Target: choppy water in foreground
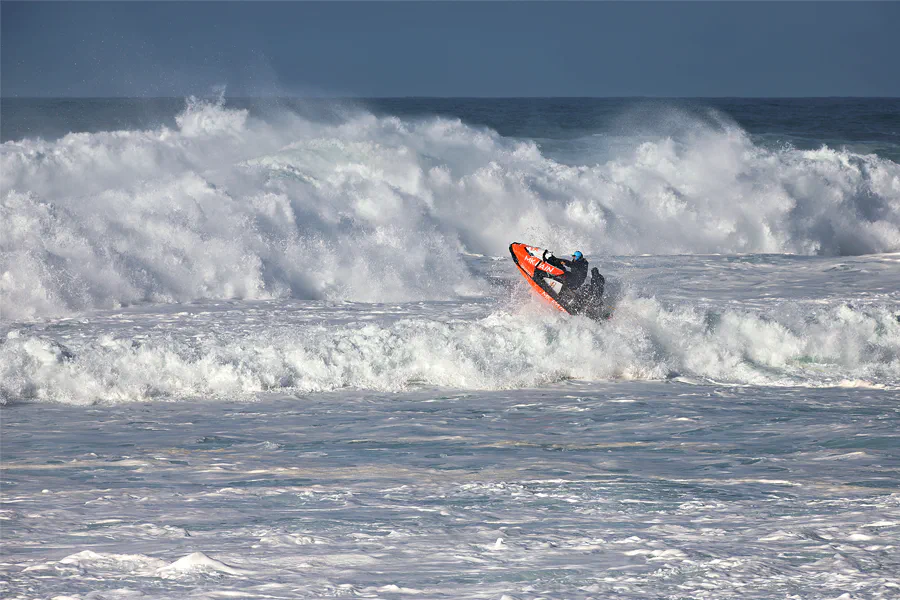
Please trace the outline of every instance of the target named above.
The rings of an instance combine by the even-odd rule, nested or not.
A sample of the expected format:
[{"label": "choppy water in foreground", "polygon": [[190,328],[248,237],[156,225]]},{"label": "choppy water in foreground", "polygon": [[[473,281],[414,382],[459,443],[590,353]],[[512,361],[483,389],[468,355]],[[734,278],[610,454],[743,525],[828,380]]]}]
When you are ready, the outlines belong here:
[{"label": "choppy water in foreground", "polygon": [[373,598],[600,598],[613,597],[772,598],[896,597],[900,587],[897,540],[900,535],[900,447],[896,393],[879,390],[736,387],[639,382],[586,384],[571,382],[535,389],[481,393],[422,391],[402,395],[344,392],[237,404],[198,402],[81,409],[69,406],[4,409],[4,597],[167,598],[359,596]]}]

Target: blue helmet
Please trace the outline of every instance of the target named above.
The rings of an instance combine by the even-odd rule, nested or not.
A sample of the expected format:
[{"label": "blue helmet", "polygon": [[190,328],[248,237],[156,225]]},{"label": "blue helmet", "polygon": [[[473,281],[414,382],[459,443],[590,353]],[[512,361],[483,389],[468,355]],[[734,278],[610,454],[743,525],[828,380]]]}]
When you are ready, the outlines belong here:
[{"label": "blue helmet", "polygon": [[577,261],[583,259],[583,254],[579,251],[575,251],[573,254],[573,259]]}]

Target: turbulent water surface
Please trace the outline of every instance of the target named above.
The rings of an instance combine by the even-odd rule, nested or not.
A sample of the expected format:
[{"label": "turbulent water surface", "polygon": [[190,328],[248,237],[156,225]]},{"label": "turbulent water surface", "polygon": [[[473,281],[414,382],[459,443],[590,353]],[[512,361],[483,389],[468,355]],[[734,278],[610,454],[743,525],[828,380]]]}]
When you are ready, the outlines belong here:
[{"label": "turbulent water surface", "polygon": [[[0,183],[0,394],[2,429],[0,596],[11,598],[604,598],[897,598],[900,593],[900,106],[897,100],[387,100],[353,102],[179,100],[4,100]],[[614,318],[600,323],[555,313],[533,300],[508,256],[511,241],[526,241],[564,254],[580,248],[607,277]]]}]

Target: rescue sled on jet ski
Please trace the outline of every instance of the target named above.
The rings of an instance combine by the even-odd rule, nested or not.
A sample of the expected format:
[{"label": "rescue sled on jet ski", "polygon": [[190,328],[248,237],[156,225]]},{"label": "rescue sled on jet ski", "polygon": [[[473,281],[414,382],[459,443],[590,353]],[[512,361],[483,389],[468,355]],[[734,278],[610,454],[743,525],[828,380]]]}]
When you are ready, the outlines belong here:
[{"label": "rescue sled on jet ski", "polygon": [[590,282],[586,281],[577,289],[571,289],[566,284],[566,270],[547,261],[554,261],[560,264],[565,262],[554,258],[551,252],[544,249],[516,242],[510,245],[510,252],[517,268],[536,294],[544,301],[558,310],[573,315],[583,315],[595,320],[609,319],[613,311],[605,305],[603,300],[604,280],[596,267],[592,268]]}]

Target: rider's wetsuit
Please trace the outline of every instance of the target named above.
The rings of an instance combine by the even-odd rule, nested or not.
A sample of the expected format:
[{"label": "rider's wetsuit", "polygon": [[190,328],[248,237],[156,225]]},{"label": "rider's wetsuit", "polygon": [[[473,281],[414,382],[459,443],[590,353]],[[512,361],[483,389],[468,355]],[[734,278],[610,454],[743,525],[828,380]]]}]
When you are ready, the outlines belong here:
[{"label": "rider's wetsuit", "polygon": [[561,259],[548,254],[545,260],[545,262],[565,271],[563,282],[568,288],[574,291],[581,287],[587,276],[589,268],[589,264],[586,259],[572,260]]},{"label": "rider's wetsuit", "polygon": [[[604,292],[605,280],[596,267],[589,269],[589,262],[583,258],[572,260],[561,259],[546,253],[544,257],[544,261],[564,271],[563,282],[566,287],[561,295],[560,301],[579,312],[589,305],[599,305]],[[592,274],[589,286],[582,289],[589,270]]]}]

